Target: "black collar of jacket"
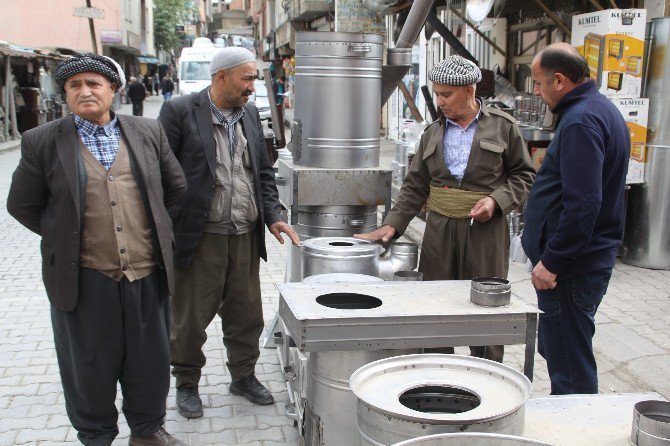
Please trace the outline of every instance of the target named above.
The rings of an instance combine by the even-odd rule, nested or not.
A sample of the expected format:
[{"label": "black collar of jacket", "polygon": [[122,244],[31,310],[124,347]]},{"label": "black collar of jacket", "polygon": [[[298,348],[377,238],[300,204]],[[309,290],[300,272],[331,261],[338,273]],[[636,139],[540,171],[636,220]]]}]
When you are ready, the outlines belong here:
[{"label": "black collar of jacket", "polygon": [[[211,106],[208,91],[209,87],[200,91],[193,103],[196,120],[203,144],[206,160],[212,176],[215,177],[216,165],[216,143],[214,137],[214,127]],[[251,145],[250,136],[247,131],[252,129],[255,123],[251,115],[257,113],[254,106],[246,103],[245,108],[246,112],[241,120],[242,132]],[[253,150],[249,150],[252,160],[255,156]]]},{"label": "black collar of jacket", "polygon": [[561,115],[568,109],[575,104],[580,102],[598,91],[594,80],[590,79],[578,85],[563,97],[552,111],[554,114]]}]

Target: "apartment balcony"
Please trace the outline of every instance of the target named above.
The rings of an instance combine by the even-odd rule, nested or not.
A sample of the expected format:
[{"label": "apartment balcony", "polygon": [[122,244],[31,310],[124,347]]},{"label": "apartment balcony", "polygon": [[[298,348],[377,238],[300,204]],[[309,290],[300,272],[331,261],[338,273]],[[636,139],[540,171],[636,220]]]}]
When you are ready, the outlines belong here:
[{"label": "apartment balcony", "polygon": [[310,21],[325,15],[331,10],[332,0],[290,0],[290,14],[291,20],[298,21]]}]

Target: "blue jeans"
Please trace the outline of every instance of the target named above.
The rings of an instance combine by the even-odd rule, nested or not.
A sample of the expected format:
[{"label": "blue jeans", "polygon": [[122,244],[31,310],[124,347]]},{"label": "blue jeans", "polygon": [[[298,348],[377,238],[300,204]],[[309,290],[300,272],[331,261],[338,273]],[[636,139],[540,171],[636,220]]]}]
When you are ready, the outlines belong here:
[{"label": "blue jeans", "polygon": [[164,96],[164,101],[169,101],[171,99],[172,93],[173,92],[167,92],[163,94]]},{"label": "blue jeans", "polygon": [[543,313],[539,315],[538,338],[538,352],[546,360],[550,379],[552,395],[569,394],[598,394],[597,366],[593,352],[592,339],[595,332],[595,314],[607,289],[612,270],[610,268],[584,274],[573,278],[559,281],[557,287],[551,290],[536,290],[539,308]]}]

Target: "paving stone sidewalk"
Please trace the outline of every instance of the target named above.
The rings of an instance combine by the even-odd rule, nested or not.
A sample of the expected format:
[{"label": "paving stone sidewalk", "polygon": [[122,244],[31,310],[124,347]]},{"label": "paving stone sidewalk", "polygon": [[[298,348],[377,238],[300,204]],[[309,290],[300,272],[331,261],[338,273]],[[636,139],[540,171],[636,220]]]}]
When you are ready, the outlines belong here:
[{"label": "paving stone sidewalk", "polygon": [[[0,237],[1,243],[0,268],[0,446],[25,445],[77,445],[76,434],[65,414],[63,396],[53,344],[48,303],[41,280],[39,238],[15,222],[6,212],[6,199],[12,173],[18,163],[19,151],[0,152]],[[670,398],[670,284],[670,272],[641,269],[617,263],[608,293],[597,315],[596,350],[599,367],[600,389],[601,393],[653,391]],[[189,421],[175,411],[173,388],[169,396],[166,429],[190,445],[294,446],[298,444],[298,434],[291,421],[284,414],[284,406],[288,400],[275,350],[262,349],[257,371],[260,380],[267,384],[275,396],[276,404],[268,406],[256,406],[227,392],[230,377],[225,367],[225,350],[218,318],[209,327],[205,349],[208,361],[203,371],[201,390],[205,407],[205,417]],[[266,325],[270,322],[278,307],[278,294],[274,283],[283,281],[287,248],[267,236],[269,262],[261,265],[261,283]],[[533,303],[535,294],[529,281],[529,274],[520,265],[512,264],[510,275],[514,292]],[[545,362],[536,354],[534,394],[548,394],[549,385]],[[522,371],[523,346],[507,347],[505,363]],[[114,446],[126,445],[129,431],[121,414],[119,420],[121,432]],[[153,97],[145,104],[146,116],[156,116],[161,99]],[[409,235],[420,241],[423,223],[417,220],[412,223]],[[392,142],[383,142],[382,150],[388,160],[392,155]],[[456,349],[465,354],[467,349]]]}]

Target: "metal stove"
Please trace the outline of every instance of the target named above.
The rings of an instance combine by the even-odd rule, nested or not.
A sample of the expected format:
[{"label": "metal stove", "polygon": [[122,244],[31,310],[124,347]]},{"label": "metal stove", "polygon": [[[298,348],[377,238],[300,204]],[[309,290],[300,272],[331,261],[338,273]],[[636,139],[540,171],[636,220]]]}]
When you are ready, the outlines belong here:
[{"label": "metal stove", "polygon": [[401,282],[356,283],[355,289],[348,283],[287,283],[278,285],[280,295],[279,312],[281,328],[278,340],[280,362],[285,374],[290,401],[287,412],[297,420],[299,429],[307,445],[357,444],[359,440],[355,422],[356,398],[346,384],[352,372],[363,365],[383,358],[419,352],[420,348],[502,344],[526,344],[524,374],[532,380],[538,309],[512,294],[509,305],[497,307],[483,307],[470,302],[471,281]]}]

